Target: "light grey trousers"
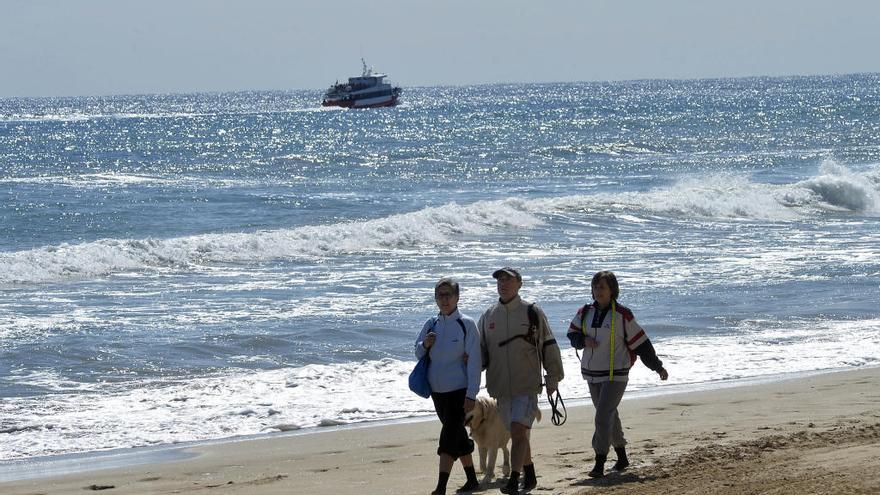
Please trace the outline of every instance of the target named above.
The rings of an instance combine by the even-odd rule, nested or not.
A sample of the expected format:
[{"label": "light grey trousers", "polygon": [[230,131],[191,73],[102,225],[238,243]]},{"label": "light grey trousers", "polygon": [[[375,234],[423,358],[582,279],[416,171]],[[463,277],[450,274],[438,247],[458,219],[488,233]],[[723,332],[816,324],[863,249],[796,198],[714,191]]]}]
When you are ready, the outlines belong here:
[{"label": "light grey trousers", "polygon": [[597,383],[588,383],[592,402],[595,408],[595,430],[592,440],[592,447],[597,455],[607,455],[611,447],[624,447],[626,444],[617,408],[625,391],[627,383],[626,381],[608,381]]}]

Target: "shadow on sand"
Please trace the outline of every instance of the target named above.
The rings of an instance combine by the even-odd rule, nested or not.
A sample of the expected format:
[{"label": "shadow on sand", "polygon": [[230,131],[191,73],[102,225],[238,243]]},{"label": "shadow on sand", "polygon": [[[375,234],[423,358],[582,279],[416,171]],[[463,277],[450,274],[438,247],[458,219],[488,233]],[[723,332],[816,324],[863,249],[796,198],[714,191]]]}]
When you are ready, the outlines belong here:
[{"label": "shadow on sand", "polygon": [[571,486],[583,486],[608,487],[632,483],[642,483],[656,480],[657,476],[641,476],[632,472],[615,472],[613,471],[600,478],[588,478],[578,481],[571,482]]}]

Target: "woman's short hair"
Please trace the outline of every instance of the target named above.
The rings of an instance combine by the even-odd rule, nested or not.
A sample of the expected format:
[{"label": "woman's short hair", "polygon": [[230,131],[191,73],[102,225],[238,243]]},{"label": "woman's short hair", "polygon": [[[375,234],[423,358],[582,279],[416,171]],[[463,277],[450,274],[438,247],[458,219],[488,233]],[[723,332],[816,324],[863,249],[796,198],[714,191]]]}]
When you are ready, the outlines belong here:
[{"label": "woman's short hair", "polygon": [[600,280],[604,280],[611,291],[611,300],[617,300],[619,295],[619,287],[617,279],[614,273],[610,271],[598,271],[593,277],[591,283],[591,288],[597,285]]},{"label": "woman's short hair", "polygon": [[450,277],[443,277],[435,284],[434,289],[435,295],[439,288],[445,286],[450,288],[455,296],[459,295],[460,290],[458,282],[454,279]]}]

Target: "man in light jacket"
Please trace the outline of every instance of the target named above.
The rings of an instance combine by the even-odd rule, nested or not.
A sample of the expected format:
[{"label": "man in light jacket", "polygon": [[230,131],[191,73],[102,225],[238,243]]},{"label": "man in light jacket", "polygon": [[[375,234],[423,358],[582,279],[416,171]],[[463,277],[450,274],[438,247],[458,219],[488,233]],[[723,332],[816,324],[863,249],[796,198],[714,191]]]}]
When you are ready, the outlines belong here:
[{"label": "man in light jacket", "polygon": [[519,476],[523,472],[523,490],[531,490],[538,485],[532,460],[529,433],[538,411],[537,398],[542,390],[542,367],[546,373],[543,378],[548,395],[556,391],[558,383],[564,376],[560,351],[545,315],[539,307],[520,298],[519,291],[522,286],[522,278],[518,270],[508,267],[494,271],[493,276],[497,282],[499,300],[481,316],[478,325],[481,336],[482,365],[486,372],[486,383],[488,394],[497,400],[500,413],[511,433],[511,474],[506,486],[501,488],[502,494],[519,494]]}]

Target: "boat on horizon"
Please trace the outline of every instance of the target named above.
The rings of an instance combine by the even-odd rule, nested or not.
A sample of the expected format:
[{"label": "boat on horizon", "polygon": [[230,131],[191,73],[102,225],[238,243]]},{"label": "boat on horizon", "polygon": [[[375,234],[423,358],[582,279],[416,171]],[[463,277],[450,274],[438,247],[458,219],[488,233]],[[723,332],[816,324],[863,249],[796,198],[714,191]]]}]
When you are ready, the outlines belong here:
[{"label": "boat on horizon", "polygon": [[372,68],[368,66],[362,57],[363,70],[361,76],[349,77],[347,83],[339,83],[338,81],[327,90],[322,101],[322,106],[337,106],[347,108],[369,108],[393,106],[397,104],[401,91],[401,87],[395,87],[383,81],[387,74],[374,73]]}]

